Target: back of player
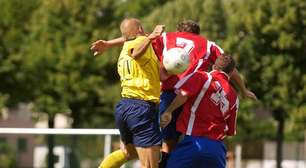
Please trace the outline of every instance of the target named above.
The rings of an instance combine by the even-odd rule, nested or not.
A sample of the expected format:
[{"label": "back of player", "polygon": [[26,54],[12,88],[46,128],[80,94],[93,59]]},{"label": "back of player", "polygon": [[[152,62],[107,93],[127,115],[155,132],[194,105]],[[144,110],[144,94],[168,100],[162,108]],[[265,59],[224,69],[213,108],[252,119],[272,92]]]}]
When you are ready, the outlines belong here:
[{"label": "back of player", "polygon": [[[237,94],[229,82],[229,75],[233,70],[234,63],[233,65],[226,66],[230,68],[228,72],[223,72],[224,68],[216,68],[217,70],[210,73],[200,71],[193,73],[182,80],[176,85],[178,95],[188,98],[184,104],[183,109],[177,121],[177,130],[185,135],[183,140],[178,144],[168,160],[167,167],[187,168],[191,167],[206,168],[225,168],[226,162],[226,149],[223,140],[227,135],[231,136],[235,134],[236,130],[236,120],[239,103]],[[230,63],[226,63],[222,65],[229,64]]]},{"label": "back of player", "polygon": [[158,56],[162,63],[164,53],[168,51],[169,49],[178,47],[183,49],[189,53],[190,58],[190,63],[186,71],[181,74],[177,75],[172,75],[166,80],[162,82],[162,91],[172,90],[177,81],[187,75],[197,70],[207,71],[209,67],[213,64],[218,56],[223,53],[223,50],[213,42],[210,41],[196,33],[188,32],[169,32],[167,33],[163,33],[161,37],[155,40],[153,45],[155,52]]},{"label": "back of player", "polygon": [[[155,52],[159,58],[162,63],[163,59],[163,56],[169,49],[178,47],[184,49],[189,53],[189,57],[190,63],[186,71],[181,74],[177,75],[172,75],[167,79],[163,81],[161,87],[162,93],[160,97],[160,101],[159,110],[161,116],[165,111],[176,95],[174,92],[174,86],[178,81],[179,79],[196,71],[196,70],[207,71],[211,64],[213,64],[218,56],[223,53],[223,50],[213,42],[209,41],[205,38],[199,35],[200,31],[200,28],[198,24],[192,21],[184,21],[179,23],[177,28],[178,32],[172,32],[164,33],[152,43]],[[176,120],[181,110],[179,108],[173,115],[171,123],[166,126],[162,131],[163,138],[164,142],[162,147],[163,155],[167,155],[174,147],[179,136],[179,134],[176,130],[176,125],[175,127]],[[159,166],[163,168],[163,163]]]}]

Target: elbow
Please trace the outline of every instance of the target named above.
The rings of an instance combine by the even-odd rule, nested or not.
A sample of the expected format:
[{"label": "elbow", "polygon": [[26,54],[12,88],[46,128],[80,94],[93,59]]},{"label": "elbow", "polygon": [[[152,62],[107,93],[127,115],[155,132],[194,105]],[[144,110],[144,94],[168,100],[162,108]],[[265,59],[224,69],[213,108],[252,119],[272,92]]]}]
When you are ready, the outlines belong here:
[{"label": "elbow", "polygon": [[139,53],[133,52],[135,53],[133,53],[129,56],[132,57],[134,59],[135,59],[141,56],[141,54]]},{"label": "elbow", "polygon": [[128,55],[134,59],[138,58],[139,57],[144,53],[139,50],[135,49],[133,50],[131,50],[130,54]]}]

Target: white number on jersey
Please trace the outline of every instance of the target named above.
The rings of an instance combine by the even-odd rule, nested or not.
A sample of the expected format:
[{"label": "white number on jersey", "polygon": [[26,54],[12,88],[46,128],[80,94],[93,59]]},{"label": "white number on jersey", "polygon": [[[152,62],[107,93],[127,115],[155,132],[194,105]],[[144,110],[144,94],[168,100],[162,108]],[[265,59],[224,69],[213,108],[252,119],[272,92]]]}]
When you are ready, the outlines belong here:
[{"label": "white number on jersey", "polygon": [[226,97],[226,93],[225,92],[219,83],[220,82],[216,82],[216,86],[218,87],[216,92],[211,95],[210,99],[217,107],[219,104],[220,108],[220,109],[223,114],[229,110],[229,102]]},{"label": "white number on jersey", "polygon": [[190,53],[194,47],[194,42],[192,40],[184,39],[186,38],[177,37],[176,40],[176,46],[181,47],[187,52],[190,54]]}]

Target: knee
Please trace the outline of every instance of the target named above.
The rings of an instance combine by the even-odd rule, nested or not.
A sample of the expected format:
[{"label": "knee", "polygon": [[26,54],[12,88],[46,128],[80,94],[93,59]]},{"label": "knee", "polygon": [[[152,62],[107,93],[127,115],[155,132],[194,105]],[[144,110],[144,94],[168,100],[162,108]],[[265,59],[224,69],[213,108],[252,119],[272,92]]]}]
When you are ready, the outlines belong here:
[{"label": "knee", "polygon": [[137,158],[138,157],[137,153],[135,149],[123,149],[123,151],[125,155],[127,160],[132,160]]}]

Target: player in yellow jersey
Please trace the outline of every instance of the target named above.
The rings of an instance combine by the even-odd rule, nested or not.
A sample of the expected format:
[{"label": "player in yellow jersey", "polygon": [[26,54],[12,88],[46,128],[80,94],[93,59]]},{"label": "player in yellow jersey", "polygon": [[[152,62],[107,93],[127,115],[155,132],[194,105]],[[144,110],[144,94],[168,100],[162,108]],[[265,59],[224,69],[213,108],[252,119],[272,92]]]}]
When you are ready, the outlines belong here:
[{"label": "player in yellow jersey", "polygon": [[123,20],[120,27],[122,38],[126,39],[119,57],[117,67],[120,78],[122,90],[121,94],[122,98],[118,104],[117,103],[115,114],[116,124],[119,129],[122,142],[123,142],[123,148],[110,154],[110,155],[103,160],[99,167],[102,168],[118,168],[128,160],[136,158],[138,155],[142,168],[157,168],[159,159],[161,140],[161,134],[158,121],[158,107],[160,92],[160,80],[159,61],[151,45],[151,40],[159,36],[163,30],[163,26],[161,25],[156,26],[153,32],[149,36],[145,36],[142,26],[139,20],[133,18]]}]

